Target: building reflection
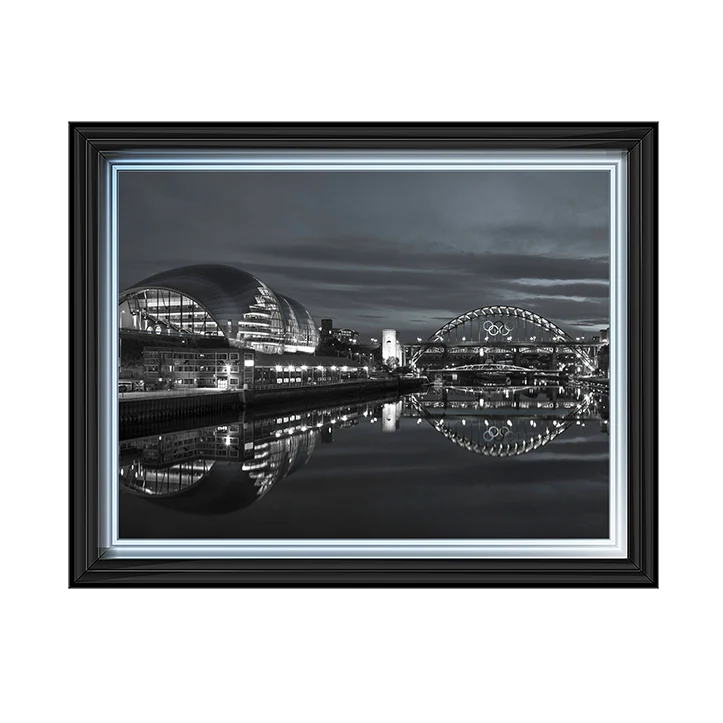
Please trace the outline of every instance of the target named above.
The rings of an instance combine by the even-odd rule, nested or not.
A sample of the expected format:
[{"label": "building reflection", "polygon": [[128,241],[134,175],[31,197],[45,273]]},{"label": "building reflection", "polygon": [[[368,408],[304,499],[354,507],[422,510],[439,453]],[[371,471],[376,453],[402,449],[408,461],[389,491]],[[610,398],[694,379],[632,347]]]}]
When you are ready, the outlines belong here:
[{"label": "building reflection", "polygon": [[125,493],[136,495],[165,507],[198,514],[223,514],[246,507],[265,497],[279,481],[293,474],[307,464],[318,443],[332,443],[343,430],[364,423],[378,424],[383,433],[398,433],[407,417],[416,425],[426,422],[437,432],[466,451],[488,456],[511,457],[529,453],[549,443],[572,426],[595,425],[602,433],[608,430],[608,398],[580,387],[571,388],[555,387],[516,389],[505,387],[443,387],[400,398],[388,398],[351,405],[338,405],[309,410],[247,416],[233,423],[151,435],[122,441],[120,445],[120,488]]},{"label": "building reflection", "polygon": [[382,426],[382,431],[386,433],[395,432],[399,430],[403,404],[402,400],[397,401],[384,404],[381,412]]},{"label": "building reflection", "polygon": [[334,430],[356,426],[358,418],[372,418],[381,403],[372,402],[353,406],[332,406],[314,410],[263,416],[233,423],[125,440],[120,443],[120,482],[122,491],[141,496],[168,507],[202,513],[224,513],[245,507],[264,497],[278,481],[294,473],[308,462],[319,439],[329,442],[333,439]]}]

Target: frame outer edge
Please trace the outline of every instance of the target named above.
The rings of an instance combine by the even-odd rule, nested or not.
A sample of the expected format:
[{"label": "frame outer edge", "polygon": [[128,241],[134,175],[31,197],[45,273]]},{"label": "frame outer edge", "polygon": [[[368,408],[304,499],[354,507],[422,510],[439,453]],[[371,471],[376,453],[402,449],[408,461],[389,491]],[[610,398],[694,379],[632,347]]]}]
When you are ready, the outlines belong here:
[{"label": "frame outer edge", "polygon": [[[69,129],[70,320],[70,483],[69,534],[70,586],[251,586],[255,587],[304,586],[428,586],[583,587],[658,587],[657,412],[657,294],[658,124],[427,124],[429,134],[418,124],[359,124],[313,125],[253,124],[105,124],[71,123]],[[373,137],[403,145],[405,128],[412,137],[463,138],[480,148],[504,135],[547,147],[577,132],[588,143],[602,142],[629,150],[628,189],[629,241],[628,255],[629,417],[628,559],[592,561],[583,567],[578,562],[518,561],[507,567],[474,560],[441,569],[429,560],[400,560],[392,567],[365,561],[341,566],[310,563],[259,566],[211,560],[151,561],[146,566],[102,559],[98,543],[99,428],[98,424],[99,322],[98,306],[99,170],[102,154],[98,148],[129,146],[140,137],[162,145],[193,126],[195,132],[187,144],[211,147],[239,130],[273,142],[289,143],[294,130],[311,130],[307,137],[346,138],[353,127],[374,128]]]}]

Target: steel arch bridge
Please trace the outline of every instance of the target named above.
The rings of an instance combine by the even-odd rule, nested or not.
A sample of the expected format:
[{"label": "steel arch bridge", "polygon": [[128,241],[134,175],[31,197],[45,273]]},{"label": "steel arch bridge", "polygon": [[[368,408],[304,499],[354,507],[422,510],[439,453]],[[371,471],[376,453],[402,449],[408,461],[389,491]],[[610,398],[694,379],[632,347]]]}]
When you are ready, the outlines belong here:
[{"label": "steel arch bridge", "polygon": [[574,424],[581,422],[581,418],[592,404],[592,394],[586,394],[567,414],[554,418],[538,415],[521,417],[516,415],[508,419],[502,417],[498,420],[481,417],[447,416],[439,417],[420,404],[416,398],[412,397],[412,404],[419,414],[433,429],[458,446],[466,450],[480,455],[494,457],[513,457],[528,453],[548,444]]},{"label": "steel arch bridge", "polygon": [[422,356],[435,348],[435,344],[442,346],[483,346],[487,343],[492,344],[506,342],[542,346],[547,342],[564,347],[567,342],[581,365],[587,370],[593,370],[595,365],[588,353],[574,344],[575,340],[560,327],[540,315],[520,307],[501,305],[481,307],[471,310],[449,321],[430,336],[425,346],[414,354],[409,362],[415,367]]}]

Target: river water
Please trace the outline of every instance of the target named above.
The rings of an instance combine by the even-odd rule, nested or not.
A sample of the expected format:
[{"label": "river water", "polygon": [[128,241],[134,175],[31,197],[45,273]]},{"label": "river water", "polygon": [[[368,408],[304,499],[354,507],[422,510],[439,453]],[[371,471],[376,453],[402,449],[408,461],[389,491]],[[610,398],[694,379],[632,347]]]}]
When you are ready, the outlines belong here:
[{"label": "river water", "polygon": [[261,410],[238,419],[171,432],[161,426],[153,434],[122,440],[120,447],[119,525],[121,538],[245,539],[334,538],[521,539],[604,538],[608,536],[609,476],[609,443],[606,399],[581,390],[556,388],[539,389],[438,389],[397,399],[379,399],[353,405],[328,403],[312,409]]}]

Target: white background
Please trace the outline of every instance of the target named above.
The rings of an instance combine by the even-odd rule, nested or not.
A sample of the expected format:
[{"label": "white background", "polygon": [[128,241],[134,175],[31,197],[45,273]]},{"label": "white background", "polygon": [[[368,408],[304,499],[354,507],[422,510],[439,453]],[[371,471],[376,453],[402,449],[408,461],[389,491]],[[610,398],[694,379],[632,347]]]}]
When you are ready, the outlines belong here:
[{"label": "white background", "polygon": [[[721,57],[715,3],[395,2],[81,2],[12,4],[3,8],[3,125],[2,212],[3,391],[2,536],[4,696],[5,720],[206,721],[468,721],[710,720],[719,714],[714,689],[720,682],[719,570],[721,464],[711,457],[721,447],[715,327],[712,314],[721,304],[720,146],[718,138]],[[615,120],[661,122],[660,234],[661,318],[661,589],[641,590],[67,590],[67,121],[370,120],[402,121]]]}]

